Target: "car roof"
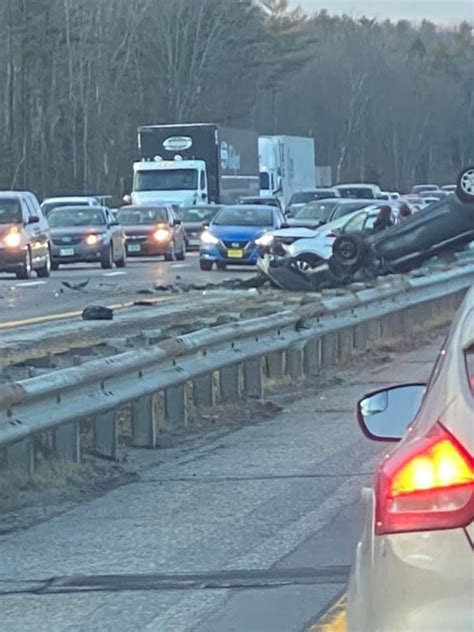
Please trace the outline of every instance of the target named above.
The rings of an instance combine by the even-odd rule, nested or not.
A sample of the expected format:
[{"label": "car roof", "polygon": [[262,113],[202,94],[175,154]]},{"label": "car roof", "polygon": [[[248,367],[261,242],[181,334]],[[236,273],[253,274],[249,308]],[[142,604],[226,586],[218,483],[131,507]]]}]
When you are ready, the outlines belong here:
[{"label": "car roof", "polygon": [[98,201],[94,196],[62,196],[58,197],[45,198],[42,203],[53,203],[67,201],[72,202],[93,201]]},{"label": "car roof", "polygon": [[25,195],[26,192],[18,191],[0,191],[0,199],[21,199],[21,197]]},{"label": "car roof", "polygon": [[[99,210],[105,212],[109,211],[108,207],[96,206],[92,206],[87,205],[81,206],[69,206],[65,205],[51,210],[50,213],[54,213],[58,211],[72,211],[76,213],[82,211],[93,211],[95,212]],[[48,217],[50,215],[48,212]]]},{"label": "car roof", "polygon": [[[337,204],[343,205],[357,203],[363,203],[367,202],[367,206],[372,205],[375,203],[373,197],[372,199],[368,198],[367,199],[363,198],[340,198],[342,199],[338,199]],[[380,202],[389,202],[386,200],[384,200]],[[320,200],[323,201],[325,200]]]},{"label": "car roof", "polygon": [[154,210],[162,209],[167,210],[169,205],[163,204],[159,204],[153,203],[155,204],[144,204],[140,205],[136,204],[132,205],[125,205],[117,209],[118,211],[125,210],[138,210],[138,211],[142,210],[144,211],[153,209]]}]

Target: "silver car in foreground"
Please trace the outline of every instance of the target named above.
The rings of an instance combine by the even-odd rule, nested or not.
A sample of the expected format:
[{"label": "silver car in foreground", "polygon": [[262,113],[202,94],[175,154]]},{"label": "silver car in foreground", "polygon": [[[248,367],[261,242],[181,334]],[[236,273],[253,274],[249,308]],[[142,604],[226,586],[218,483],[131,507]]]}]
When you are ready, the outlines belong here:
[{"label": "silver car in foreground", "polygon": [[365,434],[374,440],[397,441],[404,436],[395,449],[384,457],[376,473],[373,487],[363,491],[366,508],[365,527],[357,549],[348,589],[347,628],[349,632],[403,632],[474,631],[474,309],[474,287],[466,297],[440,353],[428,384],[399,385],[367,395],[358,405],[359,422]]}]

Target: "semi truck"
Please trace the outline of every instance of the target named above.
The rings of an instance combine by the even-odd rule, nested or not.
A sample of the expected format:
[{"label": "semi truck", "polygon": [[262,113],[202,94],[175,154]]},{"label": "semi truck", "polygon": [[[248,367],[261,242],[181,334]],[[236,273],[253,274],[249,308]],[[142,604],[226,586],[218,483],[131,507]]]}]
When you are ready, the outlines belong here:
[{"label": "semi truck", "polygon": [[300,191],[314,189],[316,185],[315,152],[314,140],[312,138],[289,136],[260,136],[259,141],[260,188],[260,197],[278,196],[285,209],[293,193]]},{"label": "semi truck", "polygon": [[161,202],[184,206],[213,203],[226,204],[234,203],[244,196],[258,195],[259,186],[258,137],[255,131],[230,128],[215,124],[185,124],[183,125],[151,125],[138,127],[138,143],[141,159],[133,165],[133,187],[130,201],[135,204],[144,204],[152,202]]}]

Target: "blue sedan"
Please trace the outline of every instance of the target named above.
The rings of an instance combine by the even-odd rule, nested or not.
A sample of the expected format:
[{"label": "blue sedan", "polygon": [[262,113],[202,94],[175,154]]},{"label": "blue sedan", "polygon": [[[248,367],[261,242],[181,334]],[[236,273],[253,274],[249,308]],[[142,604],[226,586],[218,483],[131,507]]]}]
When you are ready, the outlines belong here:
[{"label": "blue sedan", "polygon": [[200,269],[206,271],[212,270],[214,262],[219,270],[223,270],[229,265],[255,265],[259,255],[259,246],[265,239],[265,233],[280,228],[284,221],[284,217],[279,208],[260,205],[236,205],[222,208],[201,235],[200,254]]}]

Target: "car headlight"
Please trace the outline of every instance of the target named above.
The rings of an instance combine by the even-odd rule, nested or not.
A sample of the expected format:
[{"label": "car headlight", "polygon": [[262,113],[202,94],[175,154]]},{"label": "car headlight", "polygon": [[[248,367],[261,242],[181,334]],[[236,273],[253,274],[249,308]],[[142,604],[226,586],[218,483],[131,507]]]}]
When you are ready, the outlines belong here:
[{"label": "car headlight", "polygon": [[212,233],[206,230],[201,235],[201,241],[205,244],[212,245],[216,245],[219,241]]},{"label": "car headlight", "polygon": [[169,230],[162,228],[161,228],[157,230],[156,231],[153,236],[156,241],[161,242],[167,241],[169,240],[171,235]]},{"label": "car headlight", "polygon": [[87,245],[92,246],[96,245],[99,243],[100,237],[99,235],[95,234],[88,234],[85,240]]},{"label": "car headlight", "polygon": [[13,230],[10,232],[4,237],[3,242],[6,247],[11,248],[16,248],[20,246],[21,242],[21,235],[17,230]]},{"label": "car headlight", "polygon": [[268,233],[266,233],[254,241],[259,246],[267,247],[268,246],[272,243],[274,238],[272,234]]}]

